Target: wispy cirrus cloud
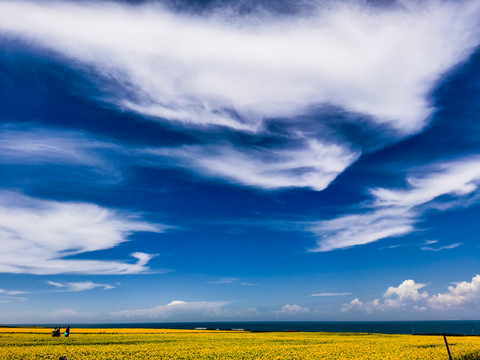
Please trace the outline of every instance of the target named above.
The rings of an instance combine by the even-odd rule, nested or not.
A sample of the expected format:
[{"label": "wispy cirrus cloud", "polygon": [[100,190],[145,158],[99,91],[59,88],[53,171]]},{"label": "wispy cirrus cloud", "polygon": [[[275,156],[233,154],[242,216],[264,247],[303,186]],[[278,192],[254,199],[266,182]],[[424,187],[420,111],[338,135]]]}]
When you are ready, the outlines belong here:
[{"label": "wispy cirrus cloud", "polygon": [[363,245],[377,241],[385,238],[404,235],[414,231],[414,225],[417,221],[418,213],[410,209],[396,208],[390,209],[382,209],[375,211],[358,214],[344,215],[334,219],[315,222],[307,228],[312,232],[319,237],[318,246],[309,250],[315,252],[321,252],[352,247],[352,246]]},{"label": "wispy cirrus cloud", "polygon": [[383,207],[410,208],[427,203],[443,195],[450,195],[454,197],[458,197],[470,194],[477,190],[480,185],[480,156],[476,155],[472,155],[465,158],[461,158],[450,161],[432,164],[416,170],[417,175],[407,178],[408,187],[405,189],[390,189],[380,188],[372,189],[371,192],[375,199],[374,206]]},{"label": "wispy cirrus cloud", "polygon": [[19,296],[22,295],[27,294],[27,292],[25,291],[11,290],[0,289],[0,303],[10,302],[23,301],[27,299],[23,296]]},{"label": "wispy cirrus cloud", "polygon": [[309,140],[300,147],[291,149],[253,148],[236,148],[231,145],[185,146],[180,148],[146,149],[141,151],[159,158],[153,159],[154,163],[159,161],[163,164],[162,159],[175,159],[175,166],[181,166],[209,176],[227,180],[231,182],[270,190],[293,187],[308,187],[318,191],[326,188],[333,180],[359,157],[359,153],[348,149],[348,146],[323,143],[316,140]]},{"label": "wispy cirrus cloud", "polygon": [[[408,178],[406,188],[400,189],[377,188],[369,190],[374,199],[366,205],[362,205],[363,213],[342,215],[334,219],[316,222],[310,225],[309,230],[319,236],[318,246],[311,251],[327,251],[371,243],[385,238],[404,235],[415,231],[415,224],[419,222],[427,209],[434,209],[444,211],[456,207],[479,202],[478,197],[473,196],[480,186],[480,158],[475,155],[467,157],[425,166],[414,171],[416,175]],[[459,243],[440,248],[447,249],[458,247]],[[423,250],[430,250],[441,249],[428,247]],[[457,199],[466,199],[467,201],[459,203]]]},{"label": "wispy cirrus cloud", "polygon": [[443,74],[464,60],[478,43],[478,36],[480,7],[477,1],[456,1],[403,2],[391,7],[381,8],[353,3],[330,3],[326,6],[311,2],[308,14],[297,14],[277,18],[261,12],[256,16],[244,17],[228,11],[218,11],[212,16],[187,16],[173,12],[155,2],[135,7],[113,3],[4,1],[0,5],[0,28],[5,35],[23,38],[90,67],[92,72],[114,80],[117,85],[102,89],[109,94],[101,97],[123,108],[161,119],[200,125],[220,125],[239,130],[258,130],[264,118],[289,117],[310,113],[313,106],[327,104],[368,115],[373,123],[384,124],[402,133],[412,133],[424,127],[432,108],[428,100],[428,93]]},{"label": "wispy cirrus cloud", "polygon": [[46,128],[36,127],[20,127],[12,124],[0,126],[0,164],[30,164],[35,165],[52,163],[55,164],[76,165],[94,167],[102,167],[103,172],[108,165],[101,153],[102,150],[118,150],[118,147],[111,143],[103,142],[96,140],[84,133],[64,130],[54,130]]},{"label": "wispy cirrus cloud", "polygon": [[116,288],[114,286],[107,284],[101,284],[92,282],[92,281],[75,282],[57,283],[59,282],[48,281],[47,284],[53,286],[61,291],[69,292],[73,292],[86,291],[96,289],[108,290]]},{"label": "wispy cirrus cloud", "polygon": [[436,247],[429,246],[425,246],[421,247],[421,250],[428,251],[440,251],[445,250],[454,249],[464,244],[462,243],[453,243],[453,244]]},{"label": "wispy cirrus cloud", "polygon": [[[35,184],[54,182],[58,179],[59,173],[68,183],[87,182],[94,184],[117,183],[122,180],[123,165],[127,165],[121,161],[126,159],[124,148],[110,141],[99,140],[87,132],[48,128],[28,123],[23,125],[7,124],[0,126],[0,165],[6,174],[3,178],[7,183],[10,179],[16,185],[16,177],[29,175],[36,180]],[[41,177],[37,175],[40,167],[45,167]]]},{"label": "wispy cirrus cloud", "polygon": [[[289,145],[279,148],[269,145],[255,147],[229,142],[225,133],[216,133],[224,141],[150,150],[159,157],[151,162],[187,168],[201,175],[268,190],[303,187],[321,191],[361,155],[362,145],[350,140],[328,121],[325,108],[336,109],[343,114],[336,122],[354,122],[367,133],[374,126],[379,132],[389,129],[383,136],[397,139],[422,130],[428,123],[433,108],[429,100],[429,93],[444,74],[465,60],[478,44],[480,5],[474,0],[457,1],[400,2],[391,7],[377,7],[360,3],[333,3],[303,2],[309,10],[274,16],[265,8],[248,16],[241,15],[233,9],[218,8],[209,15],[198,16],[176,12],[156,2],[135,6],[111,2],[29,1],[4,1],[0,3],[0,29],[2,37],[18,40],[19,47],[33,46],[51,50],[57,60],[82,71],[98,84],[100,95],[84,94],[125,110],[135,112],[155,121],[168,121],[179,127],[191,126],[206,133],[219,127],[227,132],[240,132],[260,143],[258,136],[267,134],[277,140],[285,140]],[[36,140],[15,155],[24,162],[31,151],[45,160],[90,162],[98,160],[82,140],[69,144],[54,136],[48,147]],[[386,232],[391,235],[405,233],[411,224],[407,222]],[[309,129],[302,128],[302,116],[315,119]],[[273,134],[266,121],[284,129],[281,135]],[[369,235],[361,241],[368,242],[376,235]],[[345,113],[359,115],[350,119]]]},{"label": "wispy cirrus cloud", "polygon": [[227,277],[228,278],[223,278],[219,280],[209,282],[212,284],[228,284],[244,286],[253,286],[253,284],[243,281],[242,280],[237,278]]},{"label": "wispy cirrus cloud", "polygon": [[54,274],[68,273],[73,274],[129,274],[146,272],[150,270],[147,264],[155,255],[138,252],[130,254],[136,259],[135,263],[110,260],[95,260],[75,259],[74,255],[113,248],[128,240],[130,234],[141,231],[152,232],[163,232],[167,227],[157,224],[153,224],[139,220],[138,216],[123,213],[88,203],[62,202],[37,199],[16,193],[8,192],[0,192],[0,272],[9,273]]},{"label": "wispy cirrus cloud", "polygon": [[14,291],[10,290],[0,289],[0,295],[3,296],[13,296],[21,294],[25,294],[27,292],[23,291]]}]

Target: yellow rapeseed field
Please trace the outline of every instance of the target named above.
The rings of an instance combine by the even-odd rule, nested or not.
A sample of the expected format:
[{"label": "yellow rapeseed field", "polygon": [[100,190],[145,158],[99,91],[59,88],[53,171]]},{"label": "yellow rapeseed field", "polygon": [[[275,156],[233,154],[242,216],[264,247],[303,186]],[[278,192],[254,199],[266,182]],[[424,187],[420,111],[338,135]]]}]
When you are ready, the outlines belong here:
[{"label": "yellow rapeseed field", "polygon": [[[72,329],[70,338],[52,338],[51,329],[39,328],[0,328],[0,360],[58,360],[60,356],[67,356],[67,360],[140,360],[144,359],[199,360],[250,360],[255,359],[276,360],[363,359],[367,360],[410,359],[422,359],[426,360],[449,359],[442,336],[394,335],[338,333],[290,333],[284,332],[254,333],[239,331],[210,331],[147,329]],[[467,360],[480,359],[480,337],[448,337],[452,358],[458,360]]]}]

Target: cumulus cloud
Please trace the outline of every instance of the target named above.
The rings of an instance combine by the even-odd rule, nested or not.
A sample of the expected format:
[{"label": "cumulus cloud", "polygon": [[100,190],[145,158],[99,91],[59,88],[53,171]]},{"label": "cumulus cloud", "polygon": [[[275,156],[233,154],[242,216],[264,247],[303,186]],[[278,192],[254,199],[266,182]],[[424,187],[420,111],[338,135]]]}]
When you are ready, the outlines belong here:
[{"label": "cumulus cloud", "polygon": [[115,318],[132,319],[160,319],[164,320],[173,319],[179,319],[183,320],[190,319],[195,319],[210,318],[226,314],[223,308],[228,302],[219,301],[211,302],[202,301],[192,302],[188,302],[177,300],[164,305],[144,309],[124,310],[116,312],[111,315]]},{"label": "cumulus cloud", "polygon": [[386,298],[384,305],[388,307],[397,308],[404,308],[408,302],[417,302],[425,299],[429,296],[427,292],[419,292],[420,289],[424,288],[427,284],[416,284],[414,280],[406,280],[397,287],[389,287],[384,294],[384,298]]},{"label": "cumulus cloud", "polygon": [[289,304],[285,304],[281,309],[281,310],[275,312],[276,314],[289,315],[295,315],[308,313],[310,311],[308,308],[299,306],[295,304],[291,305]]},{"label": "cumulus cloud", "polygon": [[427,284],[418,284],[413,280],[405,280],[403,283],[396,287],[389,287],[383,295],[384,299],[383,301],[376,299],[372,301],[363,302],[356,298],[348,303],[344,304],[341,310],[342,312],[359,311],[371,314],[375,311],[404,310],[413,308],[418,311],[423,310],[423,305],[428,297],[427,291],[419,292],[420,289],[424,288]]},{"label": "cumulus cloud", "polygon": [[341,310],[342,312],[359,311],[371,314],[375,311],[403,310],[412,308],[416,310],[420,310],[424,307],[418,304],[424,303],[428,297],[427,291],[419,292],[420,289],[424,288],[427,284],[418,284],[413,280],[406,280],[396,287],[389,287],[385,293],[383,294],[384,300],[376,299],[372,301],[363,302],[356,298],[348,303],[344,304]]},{"label": "cumulus cloud", "polygon": [[431,297],[428,301],[429,306],[435,309],[443,310],[463,308],[469,306],[475,305],[476,306],[480,305],[480,275],[476,275],[471,282],[463,281],[448,287],[448,293],[440,293]]},{"label": "cumulus cloud", "polygon": [[425,291],[419,291],[428,285],[424,284],[419,284],[412,280],[406,280],[397,287],[389,287],[383,295],[384,300],[376,299],[372,301],[362,301],[356,298],[347,303],[345,303],[341,309],[342,312],[362,312],[370,314],[377,311],[385,312],[390,311],[414,311],[418,312],[435,311],[439,312],[452,311],[465,311],[474,307],[480,305],[480,274],[472,278],[471,282],[465,281],[457,283],[448,287],[448,292],[434,295],[430,295]]},{"label": "cumulus cloud", "polygon": [[357,297],[348,303],[343,304],[342,308],[341,309],[342,312],[347,313],[353,311],[359,311],[364,312],[369,314],[374,312],[375,310],[380,308],[380,302],[377,298],[373,301],[367,302],[360,301]]},{"label": "cumulus cloud", "polygon": [[101,284],[95,283],[91,281],[75,282],[60,283],[49,281],[46,283],[66,292],[71,292],[86,291],[95,289],[99,288],[103,290],[107,290],[115,288],[114,286],[107,284]]},{"label": "cumulus cloud", "polygon": [[174,149],[148,149],[143,152],[163,158],[171,158],[176,160],[178,165],[210,176],[228,180],[232,182],[267,189],[275,189],[293,187],[307,187],[317,190],[323,190],[342,172],[359,157],[359,153],[349,150],[347,146],[323,143],[316,140],[308,140],[302,147],[293,149],[244,148],[240,149],[227,145],[217,146],[213,145],[207,146],[186,146]]},{"label": "cumulus cloud", "polygon": [[[460,205],[456,200],[470,196],[477,191],[480,185],[480,159],[477,155],[466,158],[458,159],[448,162],[430,165],[416,170],[418,175],[407,178],[407,187],[403,189],[395,189],[377,188],[369,190],[374,199],[367,205],[371,209],[359,214],[347,214],[331,220],[319,221],[309,225],[309,230],[319,236],[318,246],[310,251],[327,251],[371,243],[389,237],[405,235],[415,230],[415,225],[427,209],[447,210]],[[460,243],[434,248],[427,246],[422,249],[435,251],[459,247]],[[479,198],[473,197],[469,202],[478,202]]]},{"label": "cumulus cloud", "polygon": [[419,290],[426,286],[426,284],[416,284],[414,280],[406,280],[397,287],[389,287],[385,293],[384,292],[384,297],[389,298],[397,296],[400,301],[407,300],[407,299],[415,301],[426,298],[429,295],[425,292],[420,293]]},{"label": "cumulus cloud", "polygon": [[37,199],[16,193],[0,192],[0,272],[11,273],[52,274],[70,273],[85,274],[129,274],[149,271],[148,262],[154,255],[138,252],[130,255],[136,259],[135,263],[110,260],[96,260],[74,259],[75,255],[94,251],[110,249],[128,240],[129,235],[137,231],[160,232],[165,231],[165,226],[140,221],[136,215],[125,214],[89,203],[62,202]]},{"label": "cumulus cloud", "polygon": [[432,87],[444,73],[465,59],[478,43],[480,5],[475,0],[457,2],[443,1],[403,2],[401,7],[381,8],[352,3],[332,3],[328,6],[312,5],[308,15],[295,15],[278,18],[274,17],[243,18],[239,16],[222,17],[220,11],[214,16],[186,16],[174,13],[157,4],[150,4],[134,7],[114,3],[3,1],[0,5],[0,29],[6,34],[27,39],[78,62],[91,66],[96,73],[115,80],[120,91],[116,92],[110,88],[110,100],[121,107],[159,118],[187,123],[220,125],[238,129],[257,130],[263,118],[298,116],[309,112],[312,105],[329,104],[369,115],[373,122],[385,124],[401,132],[407,133],[421,129],[426,124],[431,108],[427,98]]}]

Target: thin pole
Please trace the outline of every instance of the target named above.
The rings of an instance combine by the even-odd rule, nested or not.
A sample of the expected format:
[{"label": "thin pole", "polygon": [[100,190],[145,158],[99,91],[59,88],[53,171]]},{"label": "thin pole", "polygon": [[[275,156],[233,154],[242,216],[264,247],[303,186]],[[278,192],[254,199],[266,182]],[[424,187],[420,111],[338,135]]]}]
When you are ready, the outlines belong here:
[{"label": "thin pole", "polygon": [[449,358],[449,360],[452,360],[452,358],[449,348],[447,340],[445,334],[443,334],[443,336],[447,350]]}]

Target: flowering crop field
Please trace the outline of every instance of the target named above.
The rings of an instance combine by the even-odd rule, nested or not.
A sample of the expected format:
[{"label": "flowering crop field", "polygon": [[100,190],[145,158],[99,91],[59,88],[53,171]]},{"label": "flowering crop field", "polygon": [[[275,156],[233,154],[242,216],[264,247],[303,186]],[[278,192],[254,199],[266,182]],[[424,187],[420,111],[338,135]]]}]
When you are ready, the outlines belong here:
[{"label": "flowering crop field", "polygon": [[[51,329],[39,328],[0,328],[0,359],[5,360],[58,360],[60,356],[66,356],[68,360],[140,360],[144,359],[199,360],[240,360],[263,359],[273,360],[354,359],[376,360],[399,359],[449,359],[442,336],[394,335],[345,333],[268,332],[264,333],[254,333],[239,331],[211,331],[152,329],[72,329],[70,337],[52,338]],[[453,359],[460,360],[469,360],[480,359],[480,337],[470,336],[468,337],[447,337]]]}]

